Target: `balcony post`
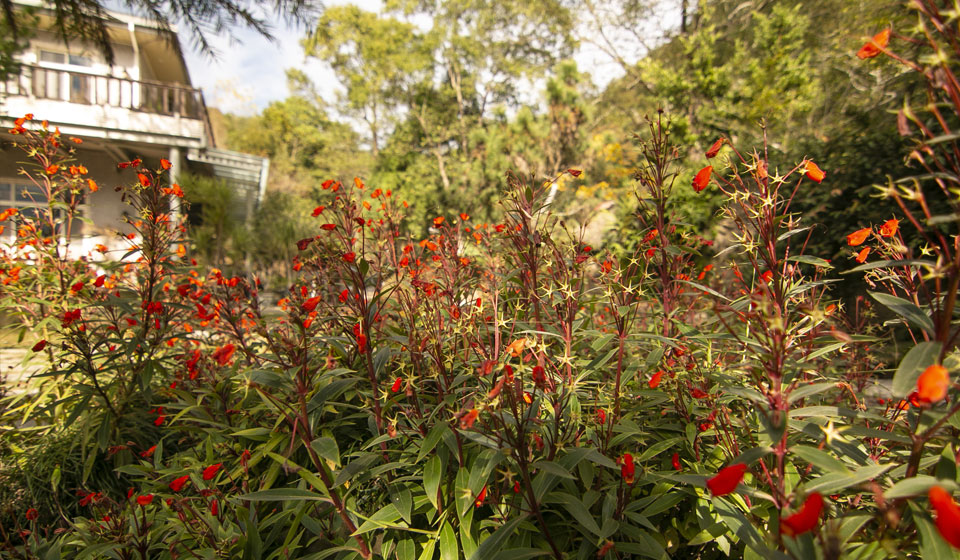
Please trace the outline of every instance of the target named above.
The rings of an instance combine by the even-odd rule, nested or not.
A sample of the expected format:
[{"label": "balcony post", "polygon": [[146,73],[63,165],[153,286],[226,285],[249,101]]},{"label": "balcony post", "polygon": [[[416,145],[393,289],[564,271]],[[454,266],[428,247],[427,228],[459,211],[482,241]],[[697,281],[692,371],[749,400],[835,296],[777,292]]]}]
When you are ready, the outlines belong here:
[{"label": "balcony post", "polygon": [[[170,184],[178,182],[180,177],[181,163],[181,155],[180,148],[172,145],[169,149],[169,156],[168,158],[171,163],[171,167],[169,171],[169,180]],[[170,214],[171,222],[175,224],[179,220],[181,212],[181,200],[176,196],[170,194]]]}]

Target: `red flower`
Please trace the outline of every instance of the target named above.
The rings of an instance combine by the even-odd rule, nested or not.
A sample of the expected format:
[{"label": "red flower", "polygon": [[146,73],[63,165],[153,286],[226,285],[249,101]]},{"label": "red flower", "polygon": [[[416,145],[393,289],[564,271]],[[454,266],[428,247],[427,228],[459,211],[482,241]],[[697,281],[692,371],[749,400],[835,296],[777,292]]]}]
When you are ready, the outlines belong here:
[{"label": "red flower", "polygon": [[605,425],[606,421],[606,414],[604,410],[602,409],[598,409],[596,413],[597,422],[602,425]]},{"label": "red flower", "polygon": [[865,247],[858,252],[856,257],[856,261],[861,264],[865,262],[869,253],[871,249],[870,247]]},{"label": "red flower", "polygon": [[898,231],[899,224],[899,220],[895,219],[890,219],[883,224],[880,229],[880,235],[884,237],[892,237],[896,235]]},{"label": "red flower", "polygon": [[698,388],[695,388],[691,390],[691,396],[694,398],[698,399],[702,399],[708,397],[709,395],[708,393]]},{"label": "red flower", "polygon": [[330,223],[321,226],[321,229],[328,231],[331,231],[336,229],[336,224]]},{"label": "red flower", "polygon": [[925,369],[919,377],[917,381],[917,400],[922,404],[930,404],[938,402],[946,397],[950,384],[949,376],[947,371],[942,365],[934,364]]},{"label": "red flower", "polygon": [[710,147],[705,154],[707,158],[712,158],[716,156],[719,152],[721,148],[725,141],[725,138],[719,138]]},{"label": "red flower", "polygon": [[350,263],[354,263],[355,261],[356,256],[355,252],[347,252],[342,255],[342,260],[345,262]]},{"label": "red flower", "polygon": [[681,470],[682,466],[680,460],[679,455],[680,454],[675,452],[673,455],[671,460],[673,469],[676,470]]},{"label": "red flower", "polygon": [[391,390],[393,393],[397,393],[401,388],[402,386],[402,378],[398,377],[394,382],[392,385]]},{"label": "red flower", "polygon": [[304,311],[308,312],[312,312],[316,307],[321,300],[321,296],[316,296],[307,300],[302,306]]},{"label": "red flower", "polygon": [[857,53],[858,58],[865,59],[876,57],[888,44],[890,35],[890,29],[885,29],[872,37],[870,41],[863,45]]},{"label": "red flower", "polygon": [[712,166],[706,166],[699,171],[695,176],[692,182],[693,189],[697,192],[700,192],[708,186],[712,171]]},{"label": "red flower", "polygon": [[324,211],[325,207],[323,206],[318,206],[312,211],[311,216],[313,217],[317,217]]},{"label": "red flower", "polygon": [[574,168],[572,168],[567,170],[567,174],[568,173],[576,178],[577,178],[582,174],[582,170]]},{"label": "red flower", "polygon": [[137,176],[138,176],[138,180],[141,186],[144,187],[148,187],[152,184],[150,179],[146,174],[142,173],[138,173]]},{"label": "red flower", "polygon": [[171,167],[171,163],[169,160],[161,158],[160,162],[162,170],[169,170]]},{"label": "red flower", "polygon": [[43,350],[47,344],[47,342],[44,338],[44,340],[41,340],[35,344],[32,348],[33,353],[34,352],[39,352]]},{"label": "red flower", "polygon": [[460,424],[461,429],[471,429],[479,415],[479,411],[475,408],[469,411],[461,417]]},{"label": "red flower", "polygon": [[164,423],[165,417],[164,415],[159,415],[154,421],[154,425],[159,427],[160,426]]},{"label": "red flower", "polygon": [[651,376],[651,377],[648,381],[648,388],[652,389],[656,388],[660,384],[662,376],[664,372],[661,370],[659,370]]},{"label": "red flower", "polygon": [[219,512],[218,501],[215,497],[211,500],[210,513],[214,516],[218,516]]},{"label": "red flower", "polygon": [[819,184],[825,177],[825,172],[818,167],[815,163],[811,161],[807,161],[805,165],[805,176],[809,179]]},{"label": "red flower", "polygon": [[732,493],[741,482],[747,469],[747,465],[742,463],[737,463],[720,470],[714,477],[707,479],[706,484],[713,496],[722,496]]},{"label": "red flower", "polygon": [[212,357],[218,362],[220,366],[224,366],[229,363],[235,351],[235,346],[229,343],[213,351]]},{"label": "red flower", "polygon": [[949,493],[939,486],[935,486],[929,489],[928,495],[931,503],[936,513],[935,524],[942,537],[951,545],[956,548],[960,548],[960,508]]},{"label": "red flower", "polygon": [[461,221],[465,221],[469,220],[470,216],[468,214],[464,213],[460,213],[459,216],[461,220]]},{"label": "red flower", "polygon": [[849,246],[858,246],[862,244],[869,236],[872,232],[872,228],[863,228],[852,233],[846,236],[846,239]]},{"label": "red flower", "polygon": [[203,470],[202,475],[203,480],[207,481],[213,479],[221,468],[223,463],[217,463],[207,467]]},{"label": "red flower", "polygon": [[157,446],[153,445],[148,449],[140,453],[141,458],[147,458],[152,457],[155,451]]},{"label": "red flower", "polygon": [[625,484],[632,485],[635,478],[635,467],[632,455],[629,453],[625,453],[622,458],[621,463],[621,476]]},{"label": "red flower", "polygon": [[56,164],[51,164],[45,168],[45,170],[48,175],[52,175],[57,173],[60,167]]},{"label": "red flower", "polygon": [[34,508],[30,508],[25,512],[25,517],[28,521],[32,521],[36,520],[39,516],[39,515],[38,511]]},{"label": "red flower", "polygon": [[534,382],[537,386],[541,386],[545,384],[546,380],[544,367],[538,365],[533,367],[532,372],[532,378]]},{"label": "red flower", "polygon": [[137,504],[141,506],[146,506],[152,503],[154,496],[151,494],[147,494],[145,495],[141,495],[136,498]]},{"label": "red flower", "polygon": [[298,241],[297,240],[297,244],[298,250],[302,251],[306,249],[314,240],[314,238],[305,238]]},{"label": "red flower", "polygon": [[806,499],[800,510],[787,517],[782,519],[780,529],[781,533],[794,537],[808,532],[813,530],[817,527],[823,508],[823,498],[821,494],[813,491]]},{"label": "red flower", "polygon": [[170,489],[174,492],[180,492],[185,485],[189,480],[189,475],[184,475],[179,477],[172,481],[169,485]]},{"label": "red flower", "polygon": [[436,227],[440,227],[443,223],[445,220],[445,218],[441,216],[442,217],[437,217],[433,219],[433,225]]},{"label": "red flower", "polygon": [[487,487],[485,485],[478,495],[475,501],[475,507],[479,508],[482,506],[486,496],[487,491]]}]

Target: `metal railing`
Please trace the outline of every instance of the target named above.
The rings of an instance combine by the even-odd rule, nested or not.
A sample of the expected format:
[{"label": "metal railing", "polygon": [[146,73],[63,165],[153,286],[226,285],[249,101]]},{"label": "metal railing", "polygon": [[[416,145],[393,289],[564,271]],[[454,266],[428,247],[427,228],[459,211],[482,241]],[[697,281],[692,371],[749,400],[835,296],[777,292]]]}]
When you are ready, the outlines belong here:
[{"label": "metal railing", "polygon": [[207,121],[207,117],[202,92],[198,89],[181,85],[150,81],[142,81],[121,77],[28,65],[21,65],[19,74],[11,74],[6,81],[0,81],[0,94],[26,96],[37,99],[56,100],[79,104],[115,107],[155,114],[176,116]]}]

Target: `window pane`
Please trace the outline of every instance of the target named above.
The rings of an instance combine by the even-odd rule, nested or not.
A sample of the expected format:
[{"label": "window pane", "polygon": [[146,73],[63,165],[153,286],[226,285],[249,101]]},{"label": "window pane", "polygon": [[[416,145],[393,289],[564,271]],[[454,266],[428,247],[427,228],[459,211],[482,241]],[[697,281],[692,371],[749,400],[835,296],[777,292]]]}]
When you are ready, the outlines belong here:
[{"label": "window pane", "polygon": [[0,183],[0,201],[8,201],[12,199],[12,185],[9,183]]},{"label": "window pane", "polygon": [[66,59],[65,55],[62,53],[53,52],[44,50],[41,50],[40,55],[40,60],[44,62],[59,63],[65,63]]},{"label": "window pane", "polygon": [[41,188],[35,185],[27,184],[15,184],[16,196],[16,201],[21,202],[30,202],[43,203],[47,202],[46,197],[45,197]]},{"label": "window pane", "polygon": [[92,66],[92,60],[85,56],[73,55],[69,55],[69,64],[79,66],[84,66],[88,67]]}]

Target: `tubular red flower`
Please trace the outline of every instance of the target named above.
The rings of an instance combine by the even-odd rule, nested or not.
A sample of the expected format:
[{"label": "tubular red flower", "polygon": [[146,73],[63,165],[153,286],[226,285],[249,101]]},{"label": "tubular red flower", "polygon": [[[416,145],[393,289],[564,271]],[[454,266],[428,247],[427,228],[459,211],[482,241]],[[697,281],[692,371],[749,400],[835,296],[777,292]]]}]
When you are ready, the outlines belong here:
[{"label": "tubular red flower", "polygon": [[654,373],[648,381],[648,387],[651,389],[658,387],[661,381],[662,376],[664,372],[661,370],[659,370],[655,373]]},{"label": "tubular red flower", "polygon": [[152,503],[154,496],[151,494],[144,495],[139,495],[136,499],[137,504],[144,507]]},{"label": "tubular red flower", "polygon": [[48,342],[44,339],[45,340],[41,340],[35,344],[32,348],[33,353],[34,352],[39,352],[43,350],[46,346]]},{"label": "tubular red flower", "polygon": [[880,235],[884,237],[892,237],[896,235],[898,231],[899,227],[899,220],[895,219],[890,219],[883,224],[880,229]]},{"label": "tubular red flower", "polygon": [[210,465],[203,470],[202,475],[203,480],[208,481],[214,478],[219,470],[221,469],[223,463],[218,463]]},{"label": "tubular red flower", "polygon": [[699,171],[695,176],[692,182],[692,185],[695,192],[700,192],[707,187],[713,170],[712,166],[706,166]]},{"label": "tubular red flower", "polygon": [[710,147],[705,154],[707,158],[712,158],[716,156],[719,152],[721,148],[725,141],[725,138],[719,138]]},{"label": "tubular red flower", "polygon": [[747,469],[747,465],[742,463],[737,463],[721,469],[714,477],[707,479],[706,484],[712,495],[717,496],[722,496],[732,493],[741,482]]},{"label": "tubular red flower", "polygon": [[632,485],[635,479],[635,467],[633,458],[630,453],[625,453],[622,458],[621,463],[621,476],[625,484]]},{"label": "tubular red flower", "polygon": [[230,361],[235,351],[235,346],[229,343],[215,350],[212,356],[221,366],[226,366]]},{"label": "tubular red flower", "polygon": [[870,41],[863,45],[856,55],[862,60],[865,59],[873,58],[880,54],[881,50],[887,47],[890,35],[890,29],[885,29],[872,37]]},{"label": "tubular red flower", "polygon": [[169,485],[170,489],[174,492],[180,492],[185,485],[189,480],[189,475],[184,475],[173,480]]},{"label": "tubular red flower", "polygon": [[478,409],[474,408],[469,411],[461,417],[460,424],[461,429],[471,429],[479,415]]},{"label": "tubular red flower", "polygon": [[858,246],[862,244],[869,236],[872,232],[872,228],[863,228],[846,236],[846,239],[849,246]]},{"label": "tubular red flower", "polygon": [[823,170],[818,167],[817,164],[811,161],[807,161],[805,167],[804,173],[807,178],[817,183],[821,183],[824,178],[825,178],[826,174]]},{"label": "tubular red flower", "polygon": [[675,452],[673,455],[671,460],[672,466],[675,470],[681,470],[682,466],[680,460],[679,455],[680,454]]},{"label": "tubular red flower", "polygon": [[800,509],[788,517],[781,519],[780,532],[789,536],[797,536],[813,530],[817,527],[823,508],[823,498],[821,494],[814,492],[808,496]]},{"label": "tubular red flower", "polygon": [[394,382],[390,390],[394,393],[398,393],[402,386],[402,378],[398,377]]},{"label": "tubular red flower", "polygon": [[304,311],[308,312],[312,312],[316,307],[321,300],[321,296],[316,296],[307,300],[302,306]]},{"label": "tubular red flower", "polygon": [[487,488],[488,487],[484,486],[478,495],[475,501],[475,507],[479,508],[483,505],[487,492]]},{"label": "tubular red flower", "polygon": [[928,495],[931,503],[936,513],[935,524],[941,536],[952,546],[956,548],[960,548],[960,508],[949,493],[939,486],[935,486],[929,489]]},{"label": "tubular red flower", "polygon": [[946,369],[942,365],[935,364],[926,368],[917,381],[917,399],[920,404],[930,404],[938,402],[946,397],[950,384],[949,375]]}]

